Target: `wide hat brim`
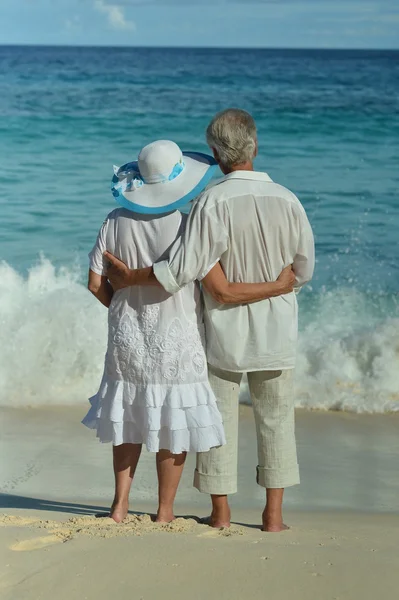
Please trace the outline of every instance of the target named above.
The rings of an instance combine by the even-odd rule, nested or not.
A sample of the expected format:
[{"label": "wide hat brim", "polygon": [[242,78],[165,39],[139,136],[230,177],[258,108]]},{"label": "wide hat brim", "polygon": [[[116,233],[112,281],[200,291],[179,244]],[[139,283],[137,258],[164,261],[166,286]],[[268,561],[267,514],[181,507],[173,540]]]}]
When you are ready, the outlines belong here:
[{"label": "wide hat brim", "polygon": [[174,211],[182,207],[197,197],[207,186],[216,172],[218,166],[214,158],[206,154],[195,152],[183,152],[184,162],[184,169],[176,178],[158,183],[143,183],[138,187],[129,185],[140,175],[137,161],[128,163],[117,170],[112,180],[112,193],[117,203],[128,210],[142,214],[160,214]]}]

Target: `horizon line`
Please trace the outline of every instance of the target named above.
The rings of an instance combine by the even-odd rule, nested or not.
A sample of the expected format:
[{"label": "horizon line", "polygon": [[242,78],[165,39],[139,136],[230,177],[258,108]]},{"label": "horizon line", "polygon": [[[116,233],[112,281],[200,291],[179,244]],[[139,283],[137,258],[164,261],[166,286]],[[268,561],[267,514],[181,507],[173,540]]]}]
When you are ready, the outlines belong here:
[{"label": "horizon line", "polygon": [[250,50],[273,50],[296,51],[325,51],[329,52],[334,51],[340,52],[345,51],[362,52],[366,51],[371,52],[399,52],[399,48],[389,48],[383,47],[379,48],[357,47],[350,48],[346,47],[332,47],[284,46],[187,46],[179,45],[181,46],[147,45],[114,45],[106,44],[102,45],[80,44],[46,44],[24,43],[0,43],[0,48],[8,47],[21,48],[66,48],[119,49],[152,49],[175,50]]}]

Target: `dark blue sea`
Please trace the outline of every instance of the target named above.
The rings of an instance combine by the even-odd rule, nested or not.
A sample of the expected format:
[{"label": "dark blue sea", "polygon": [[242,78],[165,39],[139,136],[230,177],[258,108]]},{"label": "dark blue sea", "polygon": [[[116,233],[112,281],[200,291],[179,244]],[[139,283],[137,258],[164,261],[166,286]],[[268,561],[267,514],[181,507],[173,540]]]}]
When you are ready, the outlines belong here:
[{"label": "dark blue sea", "polygon": [[237,106],[252,112],[258,124],[260,151],[256,169],[267,171],[273,179],[293,190],[303,203],[315,232],[317,247],[317,269],[313,283],[300,294],[301,332],[298,366],[298,406],[374,412],[399,410],[399,235],[399,51],[349,51],[10,47],[0,48],[0,199],[2,207],[0,234],[0,404],[85,403],[87,396],[95,391],[102,368],[106,334],[106,313],[85,290],[87,257],[103,219],[115,206],[110,190],[112,166],[134,159],[142,146],[158,138],[173,139],[185,149],[206,151],[204,131],[213,114],[227,106]]}]

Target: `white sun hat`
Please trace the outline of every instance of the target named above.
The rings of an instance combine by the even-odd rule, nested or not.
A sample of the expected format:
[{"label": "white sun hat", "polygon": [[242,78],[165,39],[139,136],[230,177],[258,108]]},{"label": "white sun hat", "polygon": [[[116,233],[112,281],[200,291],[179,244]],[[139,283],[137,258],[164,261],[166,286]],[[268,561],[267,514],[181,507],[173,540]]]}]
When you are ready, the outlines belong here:
[{"label": "white sun hat", "polygon": [[118,204],[136,213],[149,214],[160,214],[173,211],[185,205],[199,195],[206,187],[214,175],[217,168],[217,162],[210,156],[196,152],[182,152],[180,148],[176,143],[166,140],[158,140],[144,147],[139,154],[137,161],[128,163],[121,167],[114,167],[114,176],[112,182],[112,192]]}]

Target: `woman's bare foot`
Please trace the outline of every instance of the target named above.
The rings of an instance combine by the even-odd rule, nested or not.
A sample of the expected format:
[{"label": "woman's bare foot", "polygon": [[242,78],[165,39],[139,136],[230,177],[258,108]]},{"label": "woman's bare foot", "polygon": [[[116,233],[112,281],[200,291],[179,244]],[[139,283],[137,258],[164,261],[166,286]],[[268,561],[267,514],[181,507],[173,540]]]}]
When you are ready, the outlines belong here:
[{"label": "woman's bare foot", "polygon": [[155,521],[157,523],[164,524],[168,524],[174,521],[176,518],[173,513],[173,511],[168,510],[164,510],[158,509],[157,515]]},{"label": "woman's bare foot", "polygon": [[122,503],[113,503],[113,504],[110,511],[109,517],[117,523],[120,523],[124,521],[128,514],[128,504],[129,503],[126,502]]}]

